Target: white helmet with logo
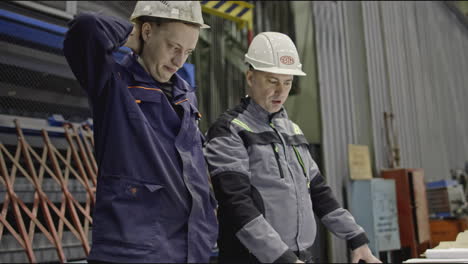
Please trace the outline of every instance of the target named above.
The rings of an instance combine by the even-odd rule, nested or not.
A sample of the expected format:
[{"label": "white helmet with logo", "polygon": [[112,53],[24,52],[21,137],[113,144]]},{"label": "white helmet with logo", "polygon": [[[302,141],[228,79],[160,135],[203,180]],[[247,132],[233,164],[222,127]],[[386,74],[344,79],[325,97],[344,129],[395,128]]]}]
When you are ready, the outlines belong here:
[{"label": "white helmet with logo", "polygon": [[198,1],[138,1],[132,14],[130,20],[134,22],[138,17],[146,16],[164,18],[182,21],[199,25],[202,28],[210,28],[208,25],[204,24],[200,2]]},{"label": "white helmet with logo", "polygon": [[252,41],[249,47],[247,54],[245,54],[245,61],[251,65],[256,70],[274,73],[305,76],[307,74],[302,71],[302,65],[300,61],[296,47],[291,39],[287,35],[276,32],[264,32],[257,35]]}]

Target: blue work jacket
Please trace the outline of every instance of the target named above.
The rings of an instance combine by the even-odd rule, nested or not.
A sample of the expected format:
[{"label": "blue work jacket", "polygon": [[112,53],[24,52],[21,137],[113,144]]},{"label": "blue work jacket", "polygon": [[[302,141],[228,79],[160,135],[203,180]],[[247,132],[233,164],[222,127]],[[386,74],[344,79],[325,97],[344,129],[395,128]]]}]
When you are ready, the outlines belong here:
[{"label": "blue work jacket", "polygon": [[[88,259],[112,262],[208,262],[211,252],[216,240],[218,228],[214,211],[216,203],[210,191],[206,166],[202,149],[202,136],[197,123],[199,116],[194,89],[176,74],[171,79],[173,86],[173,96],[170,101],[152,77],[138,63],[135,55],[128,55],[118,64],[111,54],[124,44],[132,29],[132,24],[123,20],[98,14],[86,13],[78,16],[69,23],[69,28],[64,41],[64,54],[75,76],[88,95],[92,109],[94,125],[95,152],[99,170],[93,221],[92,246]],[[175,104],[183,109],[180,117],[174,109]]]}]

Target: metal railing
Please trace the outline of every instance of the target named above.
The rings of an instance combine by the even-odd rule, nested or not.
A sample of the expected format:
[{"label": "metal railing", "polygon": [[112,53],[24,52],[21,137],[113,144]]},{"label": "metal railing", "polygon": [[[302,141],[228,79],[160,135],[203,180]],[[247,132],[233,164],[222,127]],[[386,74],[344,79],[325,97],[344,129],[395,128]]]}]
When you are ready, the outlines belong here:
[{"label": "metal railing", "polygon": [[[91,213],[95,200],[96,175],[97,171],[96,161],[92,152],[93,144],[93,134],[88,126],[83,127],[69,124],[65,124],[63,134],[69,144],[65,150],[59,151],[54,145],[49,134],[45,129],[41,130],[43,145],[39,151],[29,144],[17,119],[15,125],[18,138],[16,149],[13,151],[0,142],[0,182],[6,190],[0,212],[0,241],[5,234],[11,234],[24,251],[29,262],[45,261],[47,259],[37,259],[38,248],[33,247],[34,240],[38,233],[42,234],[52,245],[60,262],[67,262],[67,257],[64,251],[64,231],[70,231],[81,244],[85,256],[89,254],[90,248],[88,236],[92,220]],[[21,181],[22,184],[28,183],[33,187],[34,197],[33,202],[23,200],[17,192],[15,184],[20,178],[24,178],[28,181]],[[44,182],[49,178],[61,188],[61,200],[53,202],[44,190]],[[71,182],[84,188],[86,192],[86,200],[81,202],[76,199],[70,190]]]}]

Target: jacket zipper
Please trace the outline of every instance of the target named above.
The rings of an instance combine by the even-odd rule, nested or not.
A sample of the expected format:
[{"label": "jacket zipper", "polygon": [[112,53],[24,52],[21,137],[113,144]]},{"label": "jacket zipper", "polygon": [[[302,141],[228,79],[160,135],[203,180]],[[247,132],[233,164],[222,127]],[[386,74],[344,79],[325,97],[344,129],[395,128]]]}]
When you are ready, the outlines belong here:
[{"label": "jacket zipper", "polygon": [[[279,150],[277,146],[276,147],[274,143],[271,143],[272,148],[275,156],[280,173],[281,180],[282,179],[284,179],[284,175],[280,161]],[[272,129],[278,134],[274,125],[271,121],[269,124]]]},{"label": "jacket zipper", "polygon": [[297,159],[301,167],[305,178],[307,183],[307,187],[309,190],[310,193],[310,181],[307,175],[306,169],[302,158],[299,151],[296,147],[297,146],[292,146],[295,152],[296,156]]},{"label": "jacket zipper", "polygon": [[[295,241],[296,239],[296,244],[298,249],[300,248],[298,239],[300,230],[300,217],[297,218],[297,231],[298,231]],[[280,138],[282,142],[284,147],[286,148],[286,144],[285,143],[281,137],[280,133],[277,131],[275,126],[271,120],[270,118],[270,127],[277,133]],[[289,172],[291,173],[291,176],[290,176],[296,186],[296,184],[294,178],[292,175],[291,169],[290,169],[288,165]],[[274,151],[277,158],[278,164],[279,162],[279,154],[275,151]],[[298,194],[297,185],[295,188],[296,196],[298,195],[297,192]],[[282,175],[282,171],[280,166],[281,173]],[[298,210],[299,210],[299,204],[298,206]],[[298,217],[299,215],[300,215],[298,211]],[[285,151],[285,155],[286,157],[286,153]],[[309,188],[309,192],[310,194],[310,190]],[[277,147],[276,150],[278,150]],[[274,144],[273,142],[272,145]]]},{"label": "jacket zipper", "polygon": [[272,148],[275,155],[275,160],[276,158],[277,164],[280,172],[280,176],[283,180],[284,176],[281,164],[280,165],[280,160],[278,147],[273,144],[275,143],[271,143]]}]

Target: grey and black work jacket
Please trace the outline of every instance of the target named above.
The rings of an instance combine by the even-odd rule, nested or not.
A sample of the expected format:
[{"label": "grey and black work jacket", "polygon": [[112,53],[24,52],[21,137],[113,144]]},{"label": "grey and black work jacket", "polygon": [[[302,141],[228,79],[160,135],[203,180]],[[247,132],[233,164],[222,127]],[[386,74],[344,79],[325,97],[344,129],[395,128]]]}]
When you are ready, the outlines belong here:
[{"label": "grey and black work jacket", "polygon": [[308,149],[308,143],[300,128],[288,118],[285,109],[273,114],[269,113],[249,98],[243,98],[241,104],[221,115],[208,132],[205,154],[208,163],[215,194],[219,204],[218,217],[220,226],[218,242],[220,262],[245,261],[253,260],[263,262],[293,262],[297,260],[295,252],[302,251],[311,247],[316,236],[316,225],[313,214],[314,212],[325,226],[337,236],[348,241],[351,248],[354,249],[368,242],[365,232],[355,221],[351,214],[340,206],[321,174]]}]

